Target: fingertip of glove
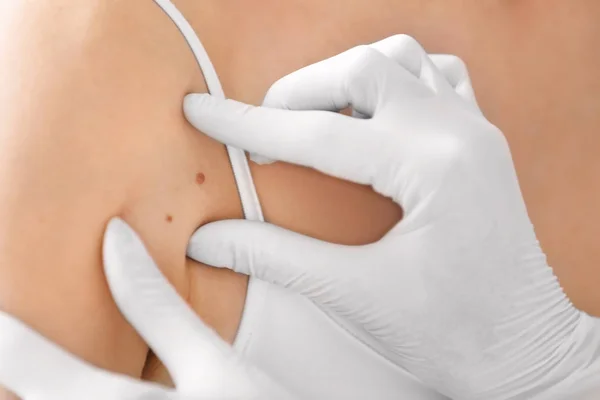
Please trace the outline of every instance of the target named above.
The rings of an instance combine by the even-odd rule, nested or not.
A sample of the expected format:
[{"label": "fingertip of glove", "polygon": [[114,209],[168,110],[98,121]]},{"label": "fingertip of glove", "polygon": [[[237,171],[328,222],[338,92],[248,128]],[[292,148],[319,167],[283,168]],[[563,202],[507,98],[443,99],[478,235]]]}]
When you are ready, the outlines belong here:
[{"label": "fingertip of glove", "polygon": [[[214,222],[201,227],[192,234],[188,243],[187,250],[187,255],[197,261],[202,262],[206,262],[206,255],[212,251],[218,242],[218,232],[213,231],[215,230]],[[207,251],[203,249],[209,249]]]},{"label": "fingertip of glove", "polygon": [[183,104],[183,108],[184,114],[189,121],[196,124],[198,115],[203,112],[203,111],[209,103],[211,97],[209,94],[197,93],[193,93],[191,94],[187,94],[184,98]]},{"label": "fingertip of glove", "polygon": [[104,238],[103,252],[104,268],[107,278],[111,284],[111,288],[115,289],[118,281],[121,283],[128,280],[126,278],[135,274],[152,269],[153,261],[146,249],[142,240],[132,228],[121,218],[115,217],[110,220],[107,226]]},{"label": "fingertip of glove", "polygon": [[247,221],[227,220],[209,223],[199,228],[191,237],[188,243],[187,251],[187,255],[191,258],[199,262],[219,268],[224,268],[232,265],[235,258],[235,248],[239,247],[238,241],[240,233],[247,224]]},{"label": "fingertip of glove", "polygon": [[262,103],[262,106],[271,108],[290,109],[290,107],[286,105],[286,100],[288,96],[289,90],[285,90],[286,86],[289,86],[289,82],[290,80],[288,76],[282,78],[277,81],[270,87],[265,96]]},{"label": "fingertip of glove", "polygon": [[115,217],[110,219],[107,225],[104,237],[104,252],[105,256],[109,253],[118,252],[126,242],[128,244],[135,240],[135,233],[127,223],[122,219],[118,217]]}]

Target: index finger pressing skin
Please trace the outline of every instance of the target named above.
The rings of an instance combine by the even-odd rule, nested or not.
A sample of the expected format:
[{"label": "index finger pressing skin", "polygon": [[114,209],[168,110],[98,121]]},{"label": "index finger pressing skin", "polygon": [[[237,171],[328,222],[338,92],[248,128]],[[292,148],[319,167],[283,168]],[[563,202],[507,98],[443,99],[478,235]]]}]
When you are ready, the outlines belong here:
[{"label": "index finger pressing skin", "polygon": [[187,95],[185,106],[187,118],[196,128],[219,141],[268,158],[313,168],[330,175],[351,180],[363,184],[370,184],[369,168],[362,168],[367,161],[362,160],[371,153],[367,148],[371,142],[364,138],[368,133],[370,120],[361,120],[337,113],[322,111],[295,111],[251,106],[232,100],[223,100],[214,98],[209,95]]},{"label": "index finger pressing skin", "polygon": [[[324,111],[295,111],[252,106],[229,100],[218,99],[207,95],[187,95],[184,106],[184,110],[189,121],[198,129],[219,141],[271,159],[283,161],[313,168],[332,176],[367,185],[373,184],[373,173],[378,164],[373,155],[378,154],[382,146],[381,137],[376,138],[372,136],[392,132],[379,126],[376,112],[371,119],[358,119],[337,113]],[[386,104],[386,95],[395,100],[399,97],[407,101],[414,96],[420,98],[433,96],[432,90],[399,65],[376,50],[368,48],[354,64],[342,65],[332,61],[327,67],[347,77],[336,82],[345,88],[342,93],[354,93],[351,98],[365,98],[365,107],[357,110],[369,112],[369,107]],[[325,63],[314,70],[316,75],[325,69]],[[311,76],[307,75],[306,85],[310,86]],[[302,99],[302,93],[310,93],[302,90],[298,96]],[[324,88],[314,88],[317,92]]]}]

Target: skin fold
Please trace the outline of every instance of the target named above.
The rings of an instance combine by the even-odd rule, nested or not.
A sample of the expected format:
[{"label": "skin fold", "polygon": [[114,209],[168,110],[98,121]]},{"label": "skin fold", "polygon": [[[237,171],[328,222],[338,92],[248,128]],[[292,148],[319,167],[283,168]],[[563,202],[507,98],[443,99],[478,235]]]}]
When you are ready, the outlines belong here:
[{"label": "skin fold", "polygon": [[[247,279],[228,271],[216,270],[185,260],[186,240],[199,225],[215,220],[243,216],[224,147],[192,129],[185,121],[180,110],[185,93],[206,91],[201,73],[179,31],[153,2],[95,1],[80,3],[59,0],[51,2],[2,2],[0,12],[0,162],[0,309],[11,312],[56,342],[100,367],[168,384],[168,374],[121,315],[110,297],[102,272],[100,253],[103,228],[110,217],[120,215],[139,232],[161,269],[202,318],[230,343],[235,337],[245,299]],[[219,74],[227,97],[259,105],[270,84],[291,71],[360,44],[372,42],[397,33],[410,33],[431,52],[454,53],[466,60],[481,109],[508,136],[522,188],[537,234],[567,294],[582,310],[600,316],[600,253],[594,238],[600,237],[598,218],[600,164],[598,160],[600,116],[600,55],[592,50],[600,38],[600,5],[594,1],[457,1],[375,0],[354,2],[305,0],[247,2],[174,0],[199,34]],[[251,168],[267,221],[323,239],[348,244],[374,242],[401,218],[401,210],[388,200],[363,187],[344,182],[298,167],[279,163]],[[198,173],[206,175],[203,183],[197,181]]]}]

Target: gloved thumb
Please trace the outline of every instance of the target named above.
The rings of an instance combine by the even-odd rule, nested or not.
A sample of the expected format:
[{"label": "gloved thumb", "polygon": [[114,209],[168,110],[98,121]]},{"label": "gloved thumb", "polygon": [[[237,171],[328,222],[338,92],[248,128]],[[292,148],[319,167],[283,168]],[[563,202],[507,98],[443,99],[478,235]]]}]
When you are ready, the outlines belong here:
[{"label": "gloved thumb", "polygon": [[241,220],[227,220],[208,224],[198,229],[192,236],[188,245],[187,253],[190,258],[208,265],[230,269],[295,291],[321,303],[327,302],[327,293],[324,289],[334,282],[338,283],[346,274],[348,266],[360,259],[365,251],[363,247],[345,246],[321,241],[264,222]]},{"label": "gloved thumb", "polygon": [[200,320],[161,273],[139,237],[124,221],[114,217],[109,223],[105,234],[103,251],[105,272],[110,289],[115,301],[126,318],[150,346],[168,369],[180,393],[203,397],[220,397],[242,398],[254,390],[253,385],[245,374],[246,372],[238,362],[231,348],[211,329]]}]

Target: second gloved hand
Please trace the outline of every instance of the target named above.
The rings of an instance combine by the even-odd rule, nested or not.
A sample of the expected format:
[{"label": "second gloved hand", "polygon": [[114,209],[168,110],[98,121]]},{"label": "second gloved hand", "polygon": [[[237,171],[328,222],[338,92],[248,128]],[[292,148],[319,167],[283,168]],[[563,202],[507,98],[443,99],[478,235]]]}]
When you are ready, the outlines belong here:
[{"label": "second gloved hand", "polygon": [[[571,399],[574,388],[598,381],[600,370],[600,322],[574,308],[561,289],[537,241],[523,201],[507,142],[501,132],[484,118],[472,98],[466,74],[453,82],[445,78],[420,46],[408,36],[396,36],[370,46],[362,46],[296,72],[275,83],[267,95],[264,107],[254,107],[205,95],[188,96],[185,106],[187,118],[200,130],[222,142],[273,159],[308,166],[337,177],[372,186],[378,192],[395,200],[404,210],[404,219],[376,244],[354,247],[326,243],[267,224],[245,221],[227,221],[210,224],[195,232],[187,254],[203,263],[230,268],[291,289],[311,298],[366,344],[449,397],[460,399],[514,399],[557,398],[559,391]],[[353,118],[333,112],[349,106],[367,119]]]},{"label": "second gloved hand", "polygon": [[72,355],[10,315],[0,312],[0,385],[16,394],[22,400],[281,400],[290,399],[286,391],[264,374],[238,357],[230,346],[198,318],[161,273],[136,233],[121,219],[113,219],[108,225],[104,242],[104,266],[111,293],[124,316],[145,340],[167,368],[176,386],[172,389],[100,369]]}]

